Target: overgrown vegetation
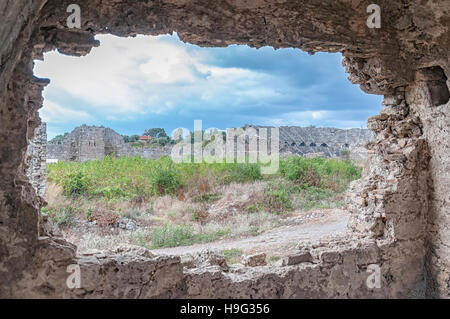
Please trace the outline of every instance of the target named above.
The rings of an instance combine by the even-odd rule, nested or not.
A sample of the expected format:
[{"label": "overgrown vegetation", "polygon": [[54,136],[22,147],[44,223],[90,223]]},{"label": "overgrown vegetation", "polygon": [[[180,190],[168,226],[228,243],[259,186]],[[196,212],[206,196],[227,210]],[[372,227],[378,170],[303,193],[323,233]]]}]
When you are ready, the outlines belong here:
[{"label": "overgrown vegetation", "polygon": [[[296,211],[305,211],[317,208],[334,208],[343,206],[342,194],[350,182],[360,177],[360,169],[347,160],[316,158],[310,159],[293,156],[280,160],[280,170],[276,175],[262,176],[259,164],[227,163],[175,163],[167,156],[157,160],[138,157],[105,158],[86,162],[59,162],[47,166],[48,193],[47,197],[49,204],[44,210],[56,224],[68,226],[73,225],[78,218],[89,222],[96,221],[98,225],[111,225],[122,217],[135,219],[143,226],[132,233],[126,241],[148,248],[160,248],[209,242],[227,237],[246,236],[255,236],[282,223],[283,218]],[[233,258],[233,252],[226,252]],[[213,206],[216,210],[210,211]]]},{"label": "overgrown vegetation", "polygon": [[197,243],[201,243],[214,241],[222,237],[226,236],[230,231],[226,229],[218,230],[214,232],[200,233],[194,231],[191,225],[183,224],[175,225],[171,223],[165,223],[163,226],[155,227],[152,233],[152,248],[160,248],[169,247],[184,246],[191,245]]},{"label": "overgrown vegetation", "polygon": [[259,166],[255,164],[199,163],[195,164],[185,163],[176,164],[167,156],[157,160],[138,157],[128,157],[114,158],[109,156],[102,159],[85,162],[60,162],[48,165],[47,176],[48,182],[52,182],[63,186],[66,196],[76,196],[80,195],[105,197],[110,200],[127,199],[144,196],[149,199],[154,196],[167,194],[175,196],[185,187],[188,180],[193,177],[201,178],[205,175],[212,179],[213,185],[222,185],[234,182],[240,183],[258,180],[262,178]]},{"label": "overgrown vegetation", "polygon": [[286,160],[280,161],[280,170],[282,175],[288,180],[293,181],[300,186],[304,188],[311,187],[318,187],[320,188],[341,191],[346,188],[350,181],[360,178],[361,170],[354,165],[348,160],[341,161],[334,159],[327,159],[320,157],[316,157],[311,159],[295,156],[289,156]]},{"label": "overgrown vegetation", "polygon": [[53,210],[43,209],[43,213],[48,215],[50,219],[51,220],[59,226],[71,226],[75,223],[77,212],[73,207],[69,206],[68,207],[64,207]]}]

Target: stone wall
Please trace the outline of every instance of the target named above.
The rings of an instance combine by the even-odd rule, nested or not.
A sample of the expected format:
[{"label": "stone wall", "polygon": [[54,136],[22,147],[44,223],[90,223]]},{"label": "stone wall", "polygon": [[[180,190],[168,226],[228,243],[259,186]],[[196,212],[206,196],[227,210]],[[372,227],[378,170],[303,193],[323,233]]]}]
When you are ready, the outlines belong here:
[{"label": "stone wall", "polygon": [[[424,216],[425,222],[425,239],[426,259],[425,268],[427,275],[427,296],[443,296],[450,297],[450,156],[446,156],[450,153],[450,102],[448,102],[448,90],[445,83],[449,83],[445,74],[440,68],[431,70],[427,68],[416,73],[416,84],[406,89],[406,99],[412,110],[421,118],[423,137],[427,142],[429,149],[430,162],[429,163],[427,184],[428,192],[427,202],[428,206]],[[444,83],[438,90],[436,86],[437,83]],[[441,100],[442,95],[447,97]],[[447,75],[450,71],[447,67]]]},{"label": "stone wall", "polygon": [[27,175],[31,184],[36,191],[38,196],[45,198],[46,184],[46,166],[47,152],[46,154],[47,136],[46,123],[42,123],[38,128],[36,128],[33,140],[29,140],[29,145],[27,151],[27,158],[28,162]]},{"label": "stone wall", "polygon": [[120,155],[124,143],[122,137],[110,129],[109,128],[83,125],[74,129],[63,141],[55,143],[48,143],[47,148],[47,159],[56,159],[64,161],[82,161],[92,160],[105,157],[107,155]]},{"label": "stone wall", "polygon": [[326,128],[306,127],[279,127],[280,137],[280,153],[288,151],[294,154],[305,155],[311,153],[323,153],[325,157],[339,157],[342,150],[348,150],[351,157],[356,160],[363,160],[366,158],[365,145],[373,138],[373,134],[370,130],[357,128],[349,129]]},{"label": "stone wall", "polygon": [[[47,158],[65,161],[83,161],[102,158],[107,155],[120,156],[140,156],[144,158],[158,158],[171,155],[172,146],[144,145],[142,147],[134,146],[130,143],[125,143],[121,135],[109,128],[83,125],[76,128],[62,141],[47,143]],[[351,158],[360,161],[367,157],[365,146],[373,137],[372,131],[365,129],[347,129],[304,127],[282,127],[279,130],[280,155],[295,154],[304,156],[310,154],[320,154],[325,157],[340,157],[342,150],[348,150]],[[242,129],[253,127],[257,129],[263,126],[246,125]],[[273,129],[268,126],[264,128]]]},{"label": "stone wall", "polygon": [[[59,0],[3,1],[0,7],[2,17],[0,57],[0,173],[0,297],[30,297],[39,298],[72,297],[124,297],[139,298],[162,297],[269,297],[273,298],[330,297],[352,298],[371,297],[449,297],[449,182],[448,79],[450,72],[450,1],[377,1],[382,10],[382,29],[369,29],[366,25],[368,1],[306,0],[302,1],[212,1],[202,2],[190,0],[152,1],[131,1],[79,0],[83,16],[81,29],[68,29],[66,8],[73,1]],[[386,108],[367,123],[375,133],[374,141],[369,146],[369,163],[362,179],[354,184],[349,195],[349,209],[352,213],[347,238],[325,239],[318,243],[299,243],[299,253],[312,255],[305,262],[291,266],[243,268],[203,265],[185,268],[178,257],[153,256],[148,252],[126,251],[106,252],[88,256],[76,256],[76,246],[38,231],[38,216],[41,203],[25,174],[27,142],[40,122],[37,111],[42,105],[42,88],[49,81],[32,77],[32,59],[43,57],[43,53],[56,48],[64,54],[85,55],[98,43],[94,38],[95,34],[110,33],[120,36],[169,33],[176,30],[182,41],[205,46],[225,46],[231,44],[299,48],[309,52],[342,52],[350,81],[358,83],[365,92],[384,95]],[[82,288],[70,290],[66,284],[68,265],[81,266]],[[367,270],[372,264],[380,266],[381,288],[367,288]]]},{"label": "stone wall", "polygon": [[79,161],[83,162],[89,160],[100,159],[108,155],[117,156],[140,156],[144,158],[159,158],[165,155],[170,155],[171,151],[170,145],[165,147],[155,146],[148,147],[146,146],[140,147],[134,146],[130,143],[125,143],[122,136],[113,130],[102,126],[91,126],[83,125],[76,128],[60,142],[52,142],[47,144],[47,159],[55,159],[63,161]]}]

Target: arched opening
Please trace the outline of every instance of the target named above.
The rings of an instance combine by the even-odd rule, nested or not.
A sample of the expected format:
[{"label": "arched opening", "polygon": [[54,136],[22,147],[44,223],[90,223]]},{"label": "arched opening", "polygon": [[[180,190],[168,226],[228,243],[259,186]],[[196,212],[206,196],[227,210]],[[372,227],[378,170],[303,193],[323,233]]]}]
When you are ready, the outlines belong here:
[{"label": "arched opening", "polygon": [[[337,228],[326,235],[345,230],[344,192],[349,183],[360,176],[360,169],[341,160],[338,149],[317,155],[327,158],[323,164],[329,168],[305,174],[323,174],[336,166],[349,165],[353,174],[338,177],[333,173],[309,180],[299,181],[302,163],[297,160],[308,153],[297,150],[297,146],[306,147],[304,140],[316,137],[341,140],[352,139],[361,145],[371,139],[341,127],[365,125],[365,114],[349,119],[349,109],[367,102],[369,112],[377,113],[381,98],[367,96],[346,82],[344,70],[338,64],[340,56],[320,54],[313,58],[298,50],[263,48],[258,50],[243,46],[231,46],[227,48],[202,48],[181,42],[177,36],[120,38],[99,35],[102,45],[85,57],[77,58],[67,57],[54,52],[47,53],[43,62],[36,62],[36,75],[49,78],[53,81],[44,91],[44,107],[40,112],[47,124],[49,138],[47,158],[67,164],[48,164],[48,206],[43,209],[51,222],[58,224],[65,237],[76,244],[80,252],[96,249],[112,249],[120,243],[138,245],[163,253],[177,252],[177,246],[198,245],[194,248],[183,248],[185,252],[220,240],[251,236],[262,237],[291,218],[301,217],[298,227],[306,227],[326,216]],[[263,179],[259,168],[250,165],[246,168],[231,165],[222,172],[211,165],[197,165],[198,174],[188,165],[172,164],[171,159],[165,159],[179,143],[195,139],[195,130],[188,129],[200,114],[206,119],[201,134],[203,152],[214,143],[215,138],[204,126],[213,126],[227,140],[226,128],[237,127],[246,130],[268,126],[278,129],[281,137],[278,143],[290,146],[280,165],[291,167],[289,172],[280,170]],[[242,253],[252,250],[272,254],[262,241],[257,245],[245,249]],[[168,175],[169,184],[162,183],[154,173],[159,170]],[[274,262],[283,256],[277,253],[266,257]],[[306,73],[292,76],[294,66]],[[300,110],[292,112],[292,100],[296,101]],[[89,139],[90,150],[83,148],[84,140]],[[306,92],[310,87],[311,91],[305,99],[298,92]],[[253,135],[249,134],[243,139],[249,145]],[[312,101],[322,101],[320,110]],[[174,170],[164,169],[168,162]],[[330,129],[319,126],[337,125]],[[136,182],[136,175],[145,177]],[[214,149],[207,155],[216,155]],[[259,122],[249,122],[256,117]],[[245,200],[239,198],[248,193]]]}]

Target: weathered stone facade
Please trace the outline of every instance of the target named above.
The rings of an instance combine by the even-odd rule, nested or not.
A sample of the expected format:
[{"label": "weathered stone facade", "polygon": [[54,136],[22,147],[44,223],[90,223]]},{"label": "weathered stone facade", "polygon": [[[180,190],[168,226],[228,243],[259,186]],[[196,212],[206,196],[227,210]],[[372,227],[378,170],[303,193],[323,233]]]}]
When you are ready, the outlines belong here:
[{"label": "weathered stone facade", "polygon": [[61,141],[47,144],[47,160],[75,161],[79,161],[83,162],[89,160],[100,159],[108,155],[115,156],[140,156],[144,158],[159,158],[165,155],[170,155],[171,151],[171,146],[162,147],[158,146],[154,147],[135,147],[130,143],[125,143],[122,136],[110,128],[83,125],[76,128]]},{"label": "weathered stone facade", "polygon": [[[108,155],[119,156],[140,156],[144,158],[158,158],[171,155],[172,145],[162,146],[138,147],[124,141],[120,135],[110,128],[83,125],[76,128],[61,141],[47,143],[47,159],[51,160],[72,161],[84,161],[102,158]],[[365,145],[373,138],[372,131],[365,129],[343,129],[331,128],[297,127],[279,127],[280,155],[293,154],[301,155],[320,154],[325,157],[340,157],[342,150],[348,150],[351,158],[355,160],[363,160],[367,157]],[[242,130],[251,127],[257,129],[263,126],[245,125]],[[274,127],[265,127],[270,131]]]},{"label": "weathered stone facade", "polygon": [[38,128],[36,128],[33,140],[30,140],[27,151],[27,160],[28,162],[27,175],[31,184],[36,191],[38,196],[45,199],[46,183],[46,159],[47,138],[46,123],[42,123]]},{"label": "weathered stone facade", "polygon": [[118,156],[122,155],[125,144],[122,137],[110,128],[83,125],[76,128],[60,143],[48,143],[47,148],[47,159],[56,159],[64,161],[79,161],[83,162],[88,160],[92,160],[102,158],[108,155]]},{"label": "weathered stone facade", "polygon": [[323,153],[325,157],[340,157],[342,150],[348,150],[350,157],[355,160],[363,160],[367,157],[365,145],[374,138],[371,130],[358,128],[348,129],[327,128],[305,127],[285,127],[283,126],[279,128],[280,140],[280,153],[290,152],[294,154],[303,155],[318,153]]},{"label": "weathered stone facade", "polygon": [[[449,103],[448,99],[450,64],[450,1],[377,1],[382,10],[382,29],[366,28],[367,7],[372,1],[275,1],[271,0],[202,2],[189,0],[135,1],[78,0],[82,10],[82,29],[68,29],[66,7],[73,1],[57,0],[18,0],[0,3],[0,12],[3,18],[0,34],[0,194],[0,297],[32,297],[39,298],[72,297],[82,298],[219,297],[277,298],[334,297],[338,298],[387,297],[450,297],[450,237]],[[216,265],[183,268],[179,257],[152,256],[148,251],[121,251],[101,253],[90,256],[77,256],[75,247],[66,241],[39,233],[38,216],[41,202],[26,176],[26,148],[40,122],[37,111],[42,105],[42,88],[49,82],[32,76],[32,58],[43,58],[43,53],[54,48],[65,54],[85,55],[97,44],[94,34],[109,33],[121,36],[140,34],[166,34],[174,31],[184,41],[205,46],[224,46],[230,44],[247,44],[251,46],[296,47],[312,53],[320,51],[342,52],[350,81],[359,84],[365,92],[384,95],[386,107],[381,114],[369,120],[369,128],[375,132],[375,139],[369,146],[370,158],[362,179],[354,184],[349,196],[349,208],[352,214],[347,238],[323,240],[319,243],[299,243],[300,250],[309,250],[313,261],[288,266],[232,267],[227,271]],[[82,288],[70,290],[66,284],[69,264],[81,266]],[[367,286],[368,268],[372,265],[380,266],[381,288]]]}]

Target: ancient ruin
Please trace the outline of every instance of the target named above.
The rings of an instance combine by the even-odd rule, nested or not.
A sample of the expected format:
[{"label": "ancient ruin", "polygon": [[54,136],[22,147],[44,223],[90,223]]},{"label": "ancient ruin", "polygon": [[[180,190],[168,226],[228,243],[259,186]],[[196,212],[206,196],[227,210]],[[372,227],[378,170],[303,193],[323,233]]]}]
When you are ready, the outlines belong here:
[{"label": "ancient ruin", "polygon": [[[367,8],[373,1],[312,1],[235,0],[202,2],[189,0],[137,1],[79,1],[82,19],[80,29],[67,27],[67,7],[74,1],[48,0],[15,0],[0,3],[0,11],[3,19],[0,31],[0,213],[0,297],[65,298],[153,298],[160,297],[213,298],[261,298],[376,298],[415,297],[444,298],[450,296],[450,244],[449,240],[450,174],[450,105],[449,100],[450,50],[450,0],[376,1],[381,9],[381,28],[369,27]],[[66,241],[47,235],[39,225],[39,210],[43,203],[27,177],[26,153],[28,144],[40,122],[37,111],[42,105],[42,89],[50,81],[33,77],[33,59],[43,58],[44,52],[57,48],[61,53],[78,56],[88,54],[92,47],[100,44],[93,37],[101,32],[122,36],[167,34],[175,30],[183,41],[203,46],[224,46],[230,44],[247,44],[251,46],[295,47],[310,52],[342,52],[350,81],[358,83],[365,92],[384,95],[384,111],[368,120],[368,126],[376,135],[368,146],[369,160],[361,179],[353,184],[347,197],[351,214],[347,237],[299,243],[298,257],[282,266],[224,267],[219,258],[196,259],[190,267],[184,267],[179,256],[157,256],[144,249],[124,248],[88,256],[77,256],[75,247]],[[68,272],[80,268],[81,282],[79,287],[67,285]],[[380,273],[380,284],[367,285],[368,277],[377,266]]]},{"label": "ancient ruin", "polygon": [[357,128],[351,129],[324,128],[308,127],[289,127],[283,126],[279,128],[280,136],[280,154],[290,153],[305,156],[309,154],[321,154],[325,157],[337,157],[341,156],[343,150],[348,151],[350,157],[355,160],[362,161],[367,157],[365,145],[374,137],[370,130]]},{"label": "ancient ruin", "polygon": [[[135,147],[132,143],[125,143],[121,135],[109,128],[83,125],[76,128],[61,141],[46,143],[46,158],[50,160],[71,161],[84,161],[103,158],[108,155],[117,156],[133,156],[138,155],[144,158],[159,158],[166,155],[170,157],[172,146]],[[325,157],[340,157],[342,150],[348,150],[350,157],[356,160],[363,160],[367,157],[365,146],[373,137],[372,131],[365,129],[349,129],[302,127],[283,127],[279,127],[280,135],[280,151],[281,155],[292,154],[302,155],[319,154]],[[259,127],[249,125],[243,128],[250,127]]]}]

